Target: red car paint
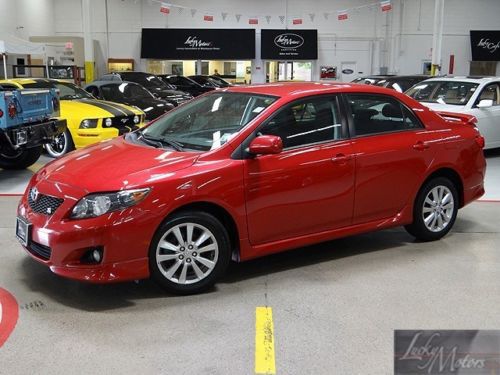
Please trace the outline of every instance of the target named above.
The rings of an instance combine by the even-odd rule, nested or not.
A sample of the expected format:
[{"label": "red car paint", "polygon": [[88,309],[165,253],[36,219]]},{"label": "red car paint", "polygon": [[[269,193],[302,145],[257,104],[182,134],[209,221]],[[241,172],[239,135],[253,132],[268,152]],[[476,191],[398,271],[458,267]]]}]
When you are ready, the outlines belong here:
[{"label": "red car paint", "polygon": [[[206,152],[179,152],[132,144],[121,137],[74,152],[49,164],[33,176],[19,205],[18,214],[33,224],[31,239],[52,249],[52,255],[48,261],[27,252],[55,273],[66,277],[93,282],[109,282],[147,278],[149,274],[147,255],[151,240],[159,225],[173,212],[189,205],[207,203],[216,206],[231,218],[236,229],[236,258],[242,261],[339,237],[411,223],[414,198],[427,177],[443,168],[451,169],[458,175],[463,186],[460,199],[460,207],[484,195],[485,161],[480,146],[476,140],[479,134],[473,124],[446,120],[409,97],[394,91],[374,86],[350,84],[299,83],[227,88],[222,91],[275,95],[279,98],[220,148]],[[230,157],[241,143],[264,121],[280,107],[299,98],[317,95],[344,93],[382,94],[397,99],[413,111],[426,128],[364,136],[289,149],[277,154],[239,159]],[[145,187],[152,189],[147,198],[136,206],[89,219],[75,220],[69,218],[70,212],[78,200],[90,193]],[[35,184],[40,193],[64,198],[64,202],[51,217],[32,212],[27,200],[27,194]],[[94,246],[104,246],[103,263],[96,265],[81,264],[80,259],[85,250]]]}]

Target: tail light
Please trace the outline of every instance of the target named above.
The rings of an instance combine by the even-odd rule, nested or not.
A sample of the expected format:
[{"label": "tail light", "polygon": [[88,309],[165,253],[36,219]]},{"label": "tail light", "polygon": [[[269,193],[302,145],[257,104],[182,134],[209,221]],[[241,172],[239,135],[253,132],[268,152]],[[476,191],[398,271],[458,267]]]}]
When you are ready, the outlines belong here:
[{"label": "tail light", "polygon": [[17,112],[15,104],[12,102],[11,101],[8,105],[8,113],[10,118],[14,118],[16,116]]},{"label": "tail light", "polygon": [[478,134],[475,138],[475,140],[479,147],[482,149],[485,147],[485,140],[483,136],[479,135]]},{"label": "tail light", "polygon": [[4,114],[4,113],[0,108],[0,118],[2,118]]}]

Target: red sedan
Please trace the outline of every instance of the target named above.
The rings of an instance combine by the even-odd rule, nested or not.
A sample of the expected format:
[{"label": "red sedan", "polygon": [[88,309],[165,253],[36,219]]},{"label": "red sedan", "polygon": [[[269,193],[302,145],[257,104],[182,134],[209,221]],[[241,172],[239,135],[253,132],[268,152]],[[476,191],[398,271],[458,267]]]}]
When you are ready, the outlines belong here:
[{"label": "red sedan", "polygon": [[168,113],[142,130],[74,152],[49,164],[33,176],[19,205],[16,234],[30,255],[60,276],[92,282],[113,282],[151,277],[167,289],[177,293],[193,293],[206,289],[222,276],[231,259],[241,261],[344,236],[402,225],[419,240],[437,240],[449,232],[455,221],[458,209],[484,194],[485,162],[482,151],[484,140],[475,126],[473,116],[433,112],[409,97],[384,88],[352,84],[299,83],[227,88],[207,94]]}]

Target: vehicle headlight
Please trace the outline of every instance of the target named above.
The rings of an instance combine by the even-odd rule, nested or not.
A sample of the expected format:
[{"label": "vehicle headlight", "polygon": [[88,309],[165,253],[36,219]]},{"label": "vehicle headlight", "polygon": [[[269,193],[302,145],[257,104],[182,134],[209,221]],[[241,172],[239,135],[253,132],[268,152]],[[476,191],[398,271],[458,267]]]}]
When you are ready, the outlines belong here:
[{"label": "vehicle headlight", "polygon": [[92,194],[80,199],[73,209],[70,217],[73,219],[77,219],[90,218],[100,216],[109,212],[124,209],[135,205],[142,201],[147,196],[151,189],[149,188],[140,189],[126,190],[112,193]]},{"label": "vehicle headlight", "polygon": [[85,119],[80,123],[79,128],[82,129],[96,128],[97,126],[97,119]]},{"label": "vehicle headlight", "polygon": [[107,118],[104,120],[104,124],[106,127],[110,127],[112,124],[112,120],[111,118]]},{"label": "vehicle headlight", "polygon": [[133,119],[134,123],[137,124],[140,122],[140,116],[136,115],[135,115]]}]

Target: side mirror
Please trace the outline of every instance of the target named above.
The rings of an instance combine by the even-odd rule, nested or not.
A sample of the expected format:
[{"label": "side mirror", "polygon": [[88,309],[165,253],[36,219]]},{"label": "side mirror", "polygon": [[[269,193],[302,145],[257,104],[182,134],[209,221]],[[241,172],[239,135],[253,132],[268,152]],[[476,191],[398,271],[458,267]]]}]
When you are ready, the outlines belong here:
[{"label": "side mirror", "polygon": [[481,99],[477,106],[479,108],[488,108],[493,106],[493,100],[491,99],[483,99],[482,101]]},{"label": "side mirror", "polygon": [[259,155],[277,154],[281,153],[283,149],[283,144],[281,139],[279,136],[269,135],[262,135],[257,137],[250,143],[248,152],[255,155],[261,154]]}]

